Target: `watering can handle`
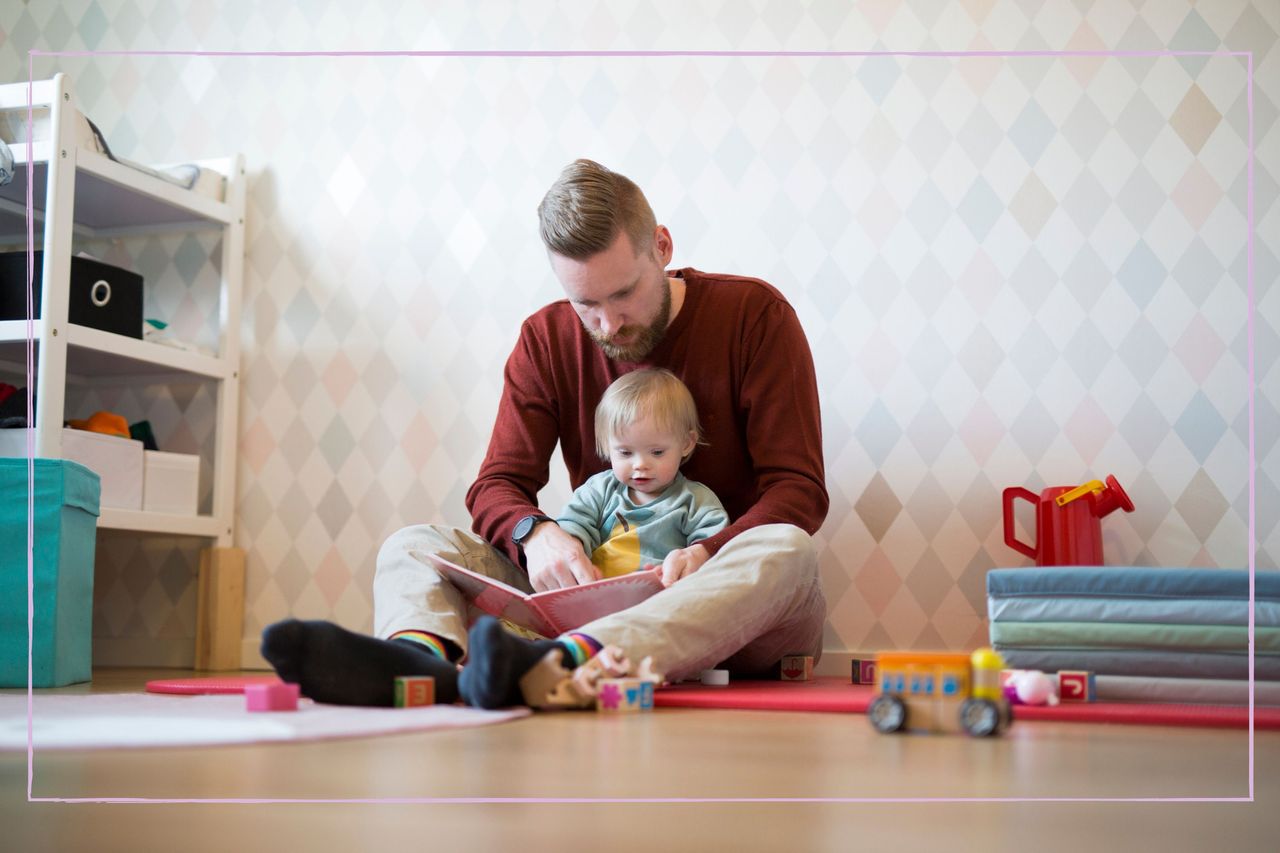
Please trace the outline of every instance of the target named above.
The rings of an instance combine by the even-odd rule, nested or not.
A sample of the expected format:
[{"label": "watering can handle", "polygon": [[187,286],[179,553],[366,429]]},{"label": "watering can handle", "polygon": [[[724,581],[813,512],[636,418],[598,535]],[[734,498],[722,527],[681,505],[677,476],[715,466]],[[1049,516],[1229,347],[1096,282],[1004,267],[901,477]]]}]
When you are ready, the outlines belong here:
[{"label": "watering can handle", "polygon": [[1004,538],[1007,545],[1017,551],[1034,560],[1037,556],[1037,549],[1027,545],[1016,538],[1014,519],[1013,503],[1015,499],[1021,498],[1032,503],[1033,507],[1038,506],[1038,497],[1034,492],[1022,487],[1009,487],[1003,491],[1003,508]]}]

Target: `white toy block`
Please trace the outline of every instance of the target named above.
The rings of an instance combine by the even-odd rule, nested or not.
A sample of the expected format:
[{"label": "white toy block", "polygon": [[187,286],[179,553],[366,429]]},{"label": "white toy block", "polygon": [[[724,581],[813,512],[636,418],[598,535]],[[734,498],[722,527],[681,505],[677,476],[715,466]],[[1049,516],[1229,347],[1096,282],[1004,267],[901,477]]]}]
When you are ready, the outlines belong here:
[{"label": "white toy block", "polygon": [[728,670],[720,669],[708,669],[703,671],[700,678],[702,685],[715,686],[727,686],[729,683],[729,674]]}]

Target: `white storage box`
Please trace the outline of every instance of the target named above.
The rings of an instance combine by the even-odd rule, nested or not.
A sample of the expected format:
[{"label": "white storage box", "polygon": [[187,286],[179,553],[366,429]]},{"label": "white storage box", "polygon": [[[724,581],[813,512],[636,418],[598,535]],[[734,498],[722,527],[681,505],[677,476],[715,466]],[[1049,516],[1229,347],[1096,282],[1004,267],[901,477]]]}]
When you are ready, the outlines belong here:
[{"label": "white storage box", "polygon": [[199,455],[146,450],[144,454],[144,472],[143,509],[147,511],[185,515],[197,514],[199,474]]},{"label": "white storage box", "polygon": [[[62,458],[80,463],[97,473],[101,480],[100,506],[136,510],[143,509],[143,442],[95,432],[64,428],[62,435]],[[27,452],[27,429],[0,429],[0,457],[25,457]]]}]

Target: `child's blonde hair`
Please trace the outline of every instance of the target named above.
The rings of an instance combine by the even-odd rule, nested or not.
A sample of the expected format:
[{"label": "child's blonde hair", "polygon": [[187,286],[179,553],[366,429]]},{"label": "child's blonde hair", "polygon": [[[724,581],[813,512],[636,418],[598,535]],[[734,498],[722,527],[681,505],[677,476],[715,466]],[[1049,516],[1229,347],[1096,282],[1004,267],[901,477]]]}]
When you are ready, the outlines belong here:
[{"label": "child's blonde hair", "polygon": [[691,394],[683,382],[667,369],[643,368],[622,375],[608,387],[595,411],[596,450],[601,458],[609,459],[609,440],[636,422],[650,418],[658,429],[683,437],[692,431],[696,443],[703,443],[696,407]]}]

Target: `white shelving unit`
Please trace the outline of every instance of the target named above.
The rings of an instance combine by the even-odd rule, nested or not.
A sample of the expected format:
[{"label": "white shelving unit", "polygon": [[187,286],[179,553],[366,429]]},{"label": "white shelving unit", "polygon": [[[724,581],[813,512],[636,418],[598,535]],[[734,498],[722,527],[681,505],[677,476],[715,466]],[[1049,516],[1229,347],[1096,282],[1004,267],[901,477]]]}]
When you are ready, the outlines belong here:
[{"label": "white shelving unit", "polygon": [[[0,362],[12,372],[25,373],[27,338],[35,340],[36,456],[60,458],[67,383],[155,383],[198,380],[216,382],[216,431],[211,514],[186,516],[103,507],[98,528],[205,538],[215,547],[202,558],[199,631],[204,638],[224,616],[212,612],[217,598],[205,575],[215,571],[233,542],[245,200],[245,173],[241,156],[198,163],[227,177],[222,201],[217,201],[115,161],[77,143],[77,108],[70,77],[61,73],[48,80],[0,85],[0,110],[38,115],[39,136],[29,148],[26,139],[9,141],[15,160],[15,180],[0,189],[0,245],[26,247],[28,230],[28,164],[31,168],[31,213],[44,255],[40,316],[29,325],[25,320],[0,321]],[[222,231],[218,354],[208,356],[68,323],[69,279],[73,235],[93,239],[210,230]],[[165,288],[164,280],[147,280],[146,288]],[[201,637],[197,638],[197,666],[201,656]]]}]

